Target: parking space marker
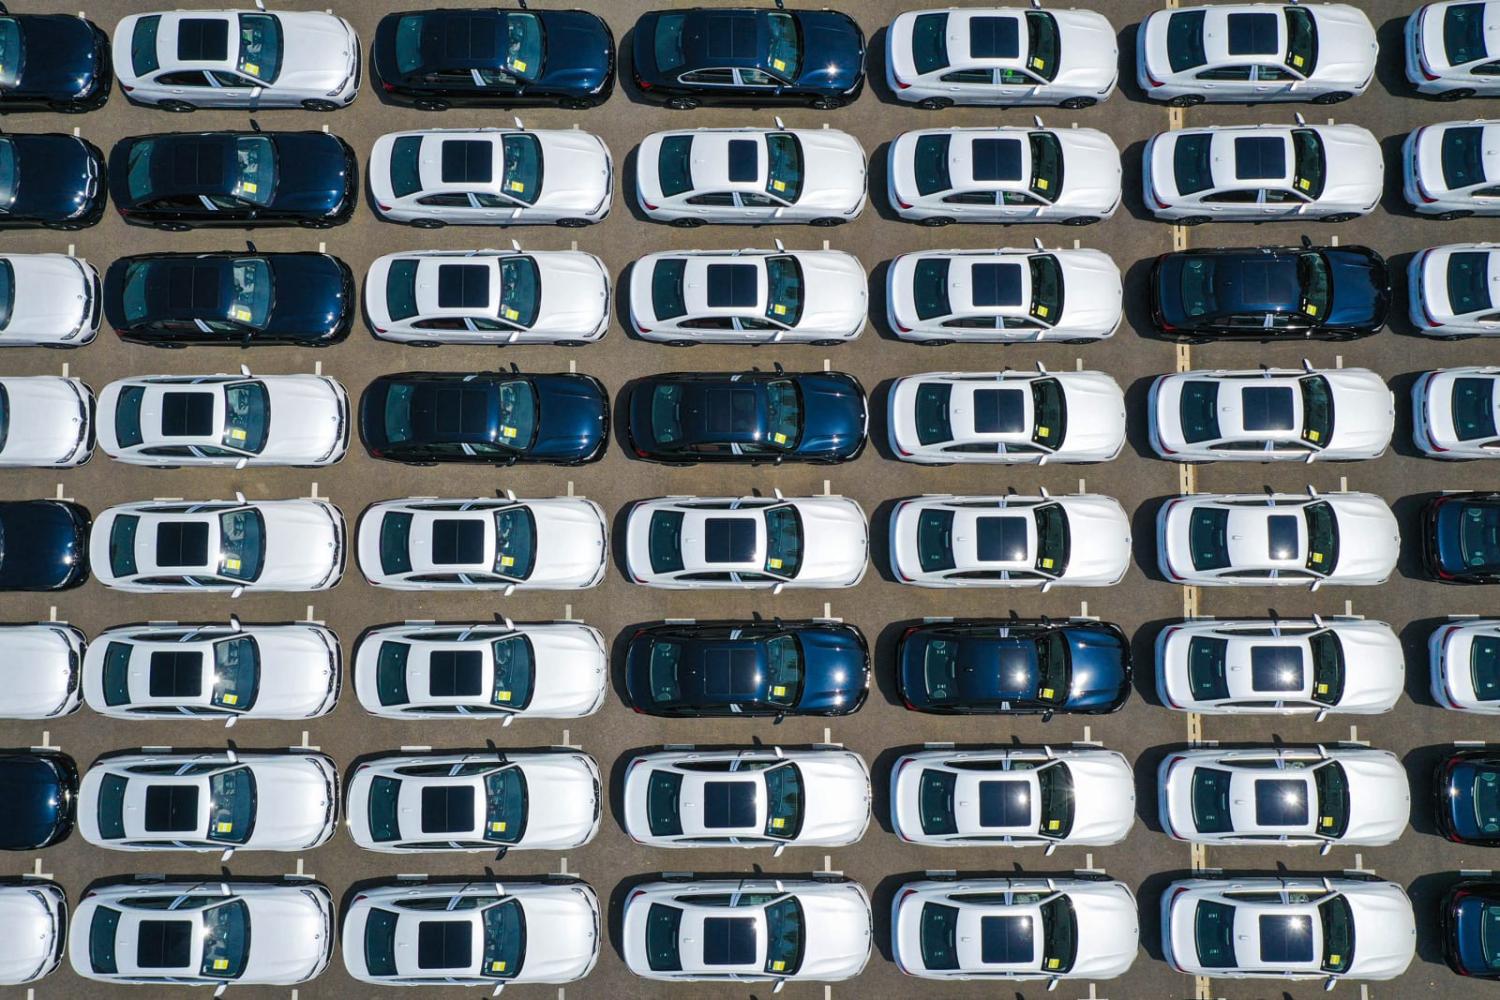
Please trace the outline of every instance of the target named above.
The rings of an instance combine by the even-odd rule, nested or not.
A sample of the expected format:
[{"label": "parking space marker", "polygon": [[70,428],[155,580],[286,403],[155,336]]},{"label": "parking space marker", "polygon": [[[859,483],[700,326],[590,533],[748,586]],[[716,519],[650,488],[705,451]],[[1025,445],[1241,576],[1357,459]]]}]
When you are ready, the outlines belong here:
[{"label": "parking space marker", "polygon": [[573,744],[571,741],[571,733],[569,729],[563,729],[563,740],[562,745],[569,749],[581,751],[583,749],[581,744]]},{"label": "parking space marker", "polygon": [[65,360],[62,364],[62,377],[68,378],[70,374],[70,363]]},{"label": "parking space marker", "polygon": [[823,617],[826,619],[830,619],[833,617],[831,613],[831,602],[825,600],[824,605],[824,610]]},{"label": "parking space marker", "polygon": [[1361,984],[1360,993],[1361,1000],[1369,1000],[1369,996],[1370,996],[1368,984]]},{"label": "parking space marker", "polygon": [[50,730],[44,730],[41,744],[31,749],[48,750],[57,750],[61,749],[60,745],[55,745],[51,742],[50,735]]},{"label": "parking space marker", "polygon": [[1340,476],[1340,492],[1347,492],[1348,490],[1347,476]]},{"label": "parking space marker", "polygon": [[1344,359],[1342,354],[1338,354],[1340,355],[1336,355],[1335,362],[1335,368],[1342,369],[1344,365]]},{"label": "parking space marker", "polygon": [[1339,244],[1339,235],[1335,234],[1331,236],[1331,245],[1337,247]]},{"label": "parking space marker", "polygon": [[76,257],[76,244],[70,243],[68,246],[68,250],[67,252],[68,256],[72,257]]},{"label": "parking space marker", "polygon": [[78,138],[81,134],[81,128],[78,126],[74,126],[73,131],[73,135]]},{"label": "parking space marker", "polygon": [[39,857],[34,860],[33,870],[32,875],[37,878],[51,880],[53,876],[52,872],[42,872],[42,859]]},{"label": "parking space marker", "polygon": [[831,985],[825,984],[823,988],[823,994],[824,1000],[831,1000]]},{"label": "parking space marker", "polygon": [[421,753],[430,752],[433,748],[429,745],[403,745],[398,749],[403,753]]},{"label": "parking space marker", "polygon": [[569,358],[569,373],[577,373],[577,366],[576,359]]},{"label": "parking space marker", "polygon": [[827,238],[822,241],[822,248],[825,252],[830,249],[830,242]]},{"label": "parking space marker", "polygon": [[1201,715],[1198,713],[1189,713],[1187,718],[1188,740],[1189,744],[1195,744],[1201,742],[1202,734],[1202,728]]},{"label": "parking space marker", "polygon": [[1345,601],[1344,612],[1345,616],[1353,617],[1352,603],[1352,599],[1346,599]]},{"label": "parking space marker", "polygon": [[831,496],[831,480],[825,479],[823,482],[823,496]]},{"label": "parking space marker", "polygon": [[1368,740],[1363,740],[1359,739],[1356,725],[1351,724],[1349,742],[1355,744],[1368,747],[1370,745]]},{"label": "parking space marker", "polygon": [[58,621],[57,614],[57,606],[52,604],[49,608],[49,621],[54,622]]},{"label": "parking space marker", "polygon": [[315,877],[312,873],[306,872],[304,858],[299,856],[296,860],[295,870],[291,877],[302,879],[311,879]]},{"label": "parking space marker", "polygon": [[1200,871],[1207,868],[1206,845],[1199,843],[1192,843],[1190,850],[1190,867],[1195,871]]},{"label": "parking space marker", "polygon": [[318,253],[326,253],[326,241],[320,241],[318,245]]},{"label": "parking space marker", "polygon": [[1075,357],[1075,371],[1083,371],[1083,359],[1080,357]]},{"label": "parking space marker", "polygon": [[309,730],[302,730],[302,740],[299,749],[317,752],[321,750],[321,746],[309,744]]},{"label": "parking space marker", "polygon": [[1087,997],[1082,997],[1078,1000],[1108,1000],[1108,998],[1102,998],[1098,997],[1096,984],[1091,982],[1089,988]]},{"label": "parking space marker", "polygon": [[1078,494],[1081,495],[1086,493],[1086,481],[1084,477],[1080,477],[1078,480]]},{"label": "parking space marker", "polygon": [[574,620],[573,611],[573,605],[570,603],[566,603],[564,610],[564,620]]},{"label": "parking space marker", "polygon": [[825,726],[823,732],[823,744],[832,744],[831,735],[831,727]]},{"label": "parking space marker", "polygon": [[1081,239],[1075,238],[1073,242],[1074,249],[1081,249]]},{"label": "parking space marker", "polygon": [[823,871],[831,871],[831,855],[825,854],[823,860]]},{"label": "parking space marker", "polygon": [[1086,618],[1089,617],[1088,610],[1088,604],[1087,600],[1082,600],[1080,603],[1080,617]]},{"label": "parking space marker", "polygon": [[322,361],[318,359],[315,363],[315,367],[314,374],[320,376],[323,374],[322,369]]},{"label": "parking space marker", "polygon": [[574,481],[570,479],[567,482],[567,496],[571,497],[575,495],[575,488]]},{"label": "parking space marker", "polygon": [[578,248],[578,241],[573,239],[570,243],[570,250],[577,252]]},{"label": "parking space marker", "polygon": [[560,865],[559,874],[565,876],[576,874],[569,871],[567,864],[567,857],[565,856],[560,859]]},{"label": "parking space marker", "polygon": [[317,481],[313,481],[310,488],[309,499],[319,499],[319,485]]},{"label": "parking space marker", "polygon": [[1213,1000],[1211,984],[1208,977],[1199,976],[1195,978],[1195,1000]]},{"label": "parking space marker", "polygon": [[60,482],[56,485],[55,499],[62,501],[67,501],[71,502],[72,498],[64,495],[64,485]]},{"label": "parking space marker", "polygon": [[828,358],[823,358],[823,370],[827,372],[831,371],[831,360]]}]

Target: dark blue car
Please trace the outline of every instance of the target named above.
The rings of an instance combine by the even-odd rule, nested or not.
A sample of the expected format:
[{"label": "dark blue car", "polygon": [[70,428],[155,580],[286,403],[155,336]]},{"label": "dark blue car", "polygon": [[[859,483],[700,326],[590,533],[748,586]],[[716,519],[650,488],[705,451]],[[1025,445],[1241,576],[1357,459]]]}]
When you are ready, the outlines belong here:
[{"label": "dark blue car", "polygon": [[363,393],[359,422],[365,446],[372,456],[421,466],[445,461],[503,465],[520,462],[577,465],[595,461],[603,456],[608,443],[609,407],[606,389],[598,379],[585,374],[457,373],[410,372],[377,377]]},{"label": "dark blue car", "polygon": [[1439,761],[1434,770],[1433,799],[1436,824],[1443,836],[1453,842],[1485,846],[1500,846],[1500,752],[1483,749],[1454,751]]},{"label": "dark blue car", "polygon": [[1131,684],[1130,646],[1122,628],[1109,622],[977,619],[925,623],[908,628],[899,639],[896,655],[898,687],[907,709],[938,714],[1043,714],[1064,713],[1103,714],[1118,710],[1128,697]]},{"label": "dark blue car", "polygon": [[26,752],[0,752],[0,801],[5,805],[0,811],[0,850],[21,851],[39,850],[65,840],[73,829],[79,777],[76,765],[68,755],[59,752],[34,750]]},{"label": "dark blue car", "polygon": [[33,500],[0,502],[0,591],[54,591],[77,587],[87,580],[89,573],[87,546],[91,515],[83,506],[66,500]]},{"label": "dark blue car", "polygon": [[40,110],[74,113],[96,109],[106,104],[113,80],[109,38],[97,25],[83,17],[64,14],[8,14],[0,3],[0,113]]},{"label": "dark blue car", "polygon": [[1496,936],[1495,929],[1500,923],[1500,881],[1493,878],[1463,879],[1452,886],[1445,895],[1440,906],[1439,916],[1443,951],[1447,964],[1460,975],[1491,980],[1500,979],[1500,936]]},{"label": "dark blue car", "polygon": [[789,715],[834,716],[856,712],[867,698],[870,672],[867,642],[858,628],[829,621],[753,621],[667,623],[639,628],[631,638],[626,655],[625,680],[630,703],[638,713],[668,717],[784,716]]},{"label": "dark blue car", "polygon": [[1428,573],[1440,582],[1459,584],[1490,584],[1500,582],[1500,493],[1485,492],[1448,493],[1431,499],[1422,507],[1421,520],[1422,559]]},{"label": "dark blue car", "polygon": [[96,224],[102,215],[106,201],[105,164],[102,152],[91,143],[71,134],[0,134],[0,227],[77,230]]}]

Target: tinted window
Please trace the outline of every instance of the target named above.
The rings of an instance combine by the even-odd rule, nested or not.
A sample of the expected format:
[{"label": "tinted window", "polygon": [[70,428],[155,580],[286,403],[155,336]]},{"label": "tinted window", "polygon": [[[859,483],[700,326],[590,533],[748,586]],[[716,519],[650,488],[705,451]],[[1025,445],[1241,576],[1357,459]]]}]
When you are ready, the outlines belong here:
[{"label": "tinted window", "polygon": [[949,171],[948,160],[950,137],[946,135],[923,135],[918,137],[915,146],[913,168],[919,194],[926,195],[948,190],[952,187]]},{"label": "tinted window", "polygon": [[920,948],[925,968],[933,970],[957,970],[959,966],[957,946],[957,927],[959,916],[959,908],[929,902],[924,904],[921,915]]},{"label": "tinted window", "polygon": [[1500,698],[1500,638],[1480,635],[1474,638],[1471,646],[1469,670],[1478,700],[1489,701]]},{"label": "tinted window", "polygon": [[219,574],[240,581],[253,581],[260,575],[264,554],[264,522],[260,513],[252,508],[222,514],[219,518],[220,550],[219,563]]},{"label": "tinted window", "polygon": [[409,700],[406,669],[410,651],[409,643],[385,640],[381,646],[377,662],[376,679],[377,692],[380,704],[385,706],[406,704]]},{"label": "tinted window", "polygon": [[943,257],[918,258],[913,269],[912,293],[918,318],[924,320],[947,315],[951,312],[948,290],[948,280],[950,260]]},{"label": "tinted window", "polygon": [[692,135],[674,135],[663,138],[658,155],[658,182],[664,196],[671,197],[692,189],[691,166],[691,150],[693,139]]},{"label": "tinted window", "polygon": [[96,821],[101,838],[105,840],[123,839],[126,834],[124,819],[124,800],[129,780],[120,775],[106,774],[101,781],[98,793],[98,803]]},{"label": "tinted window", "polygon": [[1043,11],[1027,11],[1026,15],[1029,49],[1029,56],[1026,63],[1028,69],[1049,81],[1056,79],[1059,63],[1059,32],[1055,17]]},{"label": "tinted window", "polygon": [[1205,13],[1202,9],[1172,13],[1167,22],[1167,45],[1169,64],[1173,73],[1179,73],[1204,64],[1206,57],[1203,45],[1203,30]]},{"label": "tinted window", "polygon": [[1339,540],[1336,517],[1331,506],[1325,502],[1308,505],[1305,512],[1307,529],[1308,553],[1306,568],[1322,574],[1332,573],[1337,565],[1339,550]]},{"label": "tinted window", "polygon": [[133,515],[121,515],[116,518],[111,530],[109,548],[111,572],[118,577],[130,576],[137,572],[135,549],[136,535],[140,517]]},{"label": "tinted window", "polygon": [[654,971],[680,971],[682,967],[678,944],[678,934],[682,909],[653,902],[647,915],[645,941],[648,966]]},{"label": "tinted window", "polygon": [[767,556],[764,571],[788,578],[795,577],[801,565],[802,549],[802,529],[800,517],[796,509],[790,506],[780,506],[767,511],[765,515],[766,545]]},{"label": "tinted window", "polygon": [[485,840],[503,843],[517,843],[526,829],[528,794],[527,785],[519,767],[510,767],[485,777],[486,803]]},{"label": "tinted window", "polygon": [[769,319],[788,326],[796,326],[802,314],[805,292],[801,267],[795,258],[790,256],[769,257],[766,262],[767,288],[767,302],[765,315]]},{"label": "tinted window", "polygon": [[795,202],[800,195],[803,183],[803,164],[800,143],[796,137],[789,133],[771,133],[766,136],[767,168],[766,192],[775,198],[788,202]]},{"label": "tinted window", "polygon": [[494,516],[495,530],[495,559],[494,570],[497,574],[523,581],[530,575],[534,567],[536,555],[536,534],[535,521],[529,509],[520,506],[497,511]]},{"label": "tinted window", "polygon": [[153,72],[159,68],[159,62],[157,54],[157,38],[160,20],[160,16],[155,14],[141,17],[136,23],[132,33],[131,52],[132,71],[137,77]]},{"label": "tinted window", "polygon": [[1072,968],[1076,959],[1078,942],[1077,923],[1073,905],[1067,896],[1060,895],[1041,905],[1041,917],[1043,940],[1043,970],[1053,974],[1064,972]]},{"label": "tinted window", "polygon": [[121,912],[106,906],[101,906],[95,910],[90,926],[89,941],[89,959],[92,970],[99,974],[116,974],[118,970],[116,952],[116,935]]},{"label": "tinted window", "polygon": [[[1210,151],[1213,136],[1204,134],[1193,134],[1178,138],[1173,149],[1173,165],[1175,184],[1180,194],[1187,195],[1209,188],[1213,185]],[[1174,15],[1175,19],[1184,15]]]},{"label": "tinted window", "polygon": [[657,67],[662,73],[681,67],[686,61],[682,45],[683,30],[687,15],[666,13],[662,15],[657,22],[654,40],[654,50]]},{"label": "tinted window", "polygon": [[765,776],[767,803],[767,815],[764,833],[769,837],[791,840],[800,832],[803,816],[804,788],[800,772],[795,764],[786,764],[769,770]]},{"label": "tinted window", "polygon": [[[1355,926],[1351,909],[1344,896],[1336,895],[1318,906],[1323,942],[1323,952],[1321,967],[1325,972],[1336,973],[1346,972],[1352,962],[1355,945]],[[1492,931],[1492,918],[1488,918],[1484,927],[1487,937]],[[1493,913],[1493,909],[1486,909],[1486,915]]]},{"label": "tinted window", "polygon": [[946,30],[948,18],[947,13],[930,13],[917,16],[912,23],[911,51],[914,67],[919,74],[927,74],[943,68],[949,65],[946,43]]},{"label": "tinted window", "polygon": [[1191,806],[1195,829],[1201,833],[1224,833],[1232,830],[1230,791],[1232,776],[1228,771],[1198,766],[1194,771],[1191,783]]},{"label": "tinted window", "polygon": [[1309,376],[1300,380],[1303,409],[1303,425],[1301,433],[1302,441],[1324,448],[1332,435],[1334,414],[1331,387],[1323,376]]},{"label": "tinted window", "polygon": [[1192,512],[1189,527],[1189,544],[1191,557],[1194,568],[1201,571],[1225,568],[1231,564],[1227,544],[1227,524],[1230,513],[1225,510],[1199,507]]},{"label": "tinted window", "polygon": [[953,511],[938,509],[928,509],[920,512],[917,529],[917,544],[920,566],[925,573],[955,568],[952,541]]},{"label": "tinted window", "polygon": [[243,712],[252,707],[258,691],[259,675],[259,654],[255,640],[248,637],[222,640],[214,645],[214,666],[211,702],[213,706]]},{"label": "tinted window", "polygon": [[1066,516],[1060,504],[1053,503],[1037,507],[1034,513],[1037,551],[1035,569],[1051,576],[1060,576],[1067,567],[1070,553],[1070,535]]},{"label": "tinted window", "polygon": [[1062,315],[1064,298],[1064,286],[1061,268],[1055,256],[1049,254],[1033,256],[1029,262],[1032,295],[1029,316],[1048,325],[1054,325]]},{"label": "tinted window", "polygon": [[794,897],[788,897],[768,906],[765,911],[766,931],[766,956],[764,972],[778,976],[794,974],[801,966],[805,941],[805,923],[802,908]]},{"label": "tinted window", "polygon": [[918,388],[915,399],[914,418],[918,440],[923,446],[953,440],[949,410],[952,389],[951,385],[944,383],[925,383]]},{"label": "tinted window", "polygon": [[404,320],[416,315],[418,311],[416,300],[416,278],[419,262],[411,259],[399,259],[391,262],[388,270],[386,284],[386,309],[392,321]]},{"label": "tinted window", "polygon": [[1194,699],[1217,700],[1229,697],[1226,668],[1227,640],[1213,637],[1193,637],[1189,643],[1187,670],[1190,690]]},{"label": "tinted window", "polygon": [[684,516],[680,511],[657,511],[651,515],[649,530],[649,554],[652,571],[658,573],[672,572],[683,569],[681,546],[681,533]]},{"label": "tinted window", "polygon": [[386,574],[408,572],[412,569],[408,541],[413,519],[413,514],[402,512],[386,513],[381,525],[380,556],[382,569]]},{"label": "tinted window", "polygon": [[1295,71],[1305,77],[1311,75],[1316,67],[1318,51],[1318,39],[1316,26],[1311,13],[1304,9],[1289,6],[1285,10],[1287,33],[1287,43],[1286,62]]},{"label": "tinted window", "polygon": [[375,842],[387,842],[397,840],[400,834],[399,819],[397,806],[400,792],[400,782],[392,778],[377,775],[370,784],[367,812],[368,823],[372,838]]},{"label": "tinted window", "polygon": [[1217,381],[1189,380],[1182,384],[1179,402],[1179,417],[1185,441],[1195,443],[1218,439],[1221,435],[1218,419],[1217,403],[1220,385]]},{"label": "tinted window", "polygon": [[1450,189],[1465,188],[1482,183],[1486,178],[1483,160],[1483,128],[1478,126],[1464,127],[1450,127],[1443,133],[1441,141],[1441,164],[1445,185]]},{"label": "tinted window", "polygon": [[9,323],[14,305],[15,290],[14,271],[13,266],[8,259],[0,259],[0,330],[4,329]]},{"label": "tinted window", "polygon": [[510,197],[529,205],[534,204],[541,191],[543,176],[543,160],[539,141],[534,135],[505,135],[502,142],[504,163],[502,190]]},{"label": "tinted window", "polygon": [[1489,252],[1455,252],[1449,258],[1446,277],[1446,284],[1451,310],[1456,316],[1487,310],[1493,305],[1489,287]]},{"label": "tinted window", "polygon": [[1200,901],[1197,906],[1194,925],[1194,936],[1195,946],[1200,964],[1209,968],[1233,968],[1236,964],[1234,945],[1234,906],[1210,901]]},{"label": "tinted window", "polygon": [[1293,185],[1300,194],[1313,199],[1319,198],[1323,192],[1326,179],[1326,166],[1323,145],[1317,134],[1309,129],[1299,129],[1292,132],[1294,159]]},{"label": "tinted window", "polygon": [[393,143],[390,162],[390,181],[394,196],[399,197],[409,196],[421,189],[420,172],[420,155],[422,143],[422,136],[402,136]]},{"label": "tinted window", "polygon": [[200,974],[205,977],[225,980],[239,978],[244,971],[250,950],[251,932],[248,906],[241,900],[234,901],[207,909],[203,916],[204,926]]},{"label": "tinted window", "polygon": [[954,805],[956,774],[926,768],[920,779],[918,808],[921,828],[924,834],[931,835],[952,834],[958,832]]},{"label": "tinted window", "polygon": [[654,771],[648,784],[647,795],[647,817],[649,830],[653,836],[676,836],[682,834],[679,798],[683,775],[668,771]]},{"label": "tinted window", "polygon": [[388,910],[373,907],[367,914],[364,942],[364,955],[367,971],[373,976],[392,976],[397,973],[395,936],[400,915]]},{"label": "tinted window", "polygon": [[1032,132],[1029,136],[1031,159],[1031,173],[1029,184],[1031,192],[1050,202],[1057,199],[1063,187],[1064,176],[1061,144],[1055,135],[1045,132]]},{"label": "tinted window", "polygon": [[250,768],[242,767],[228,772],[212,776],[209,780],[210,793],[208,835],[209,840],[233,844],[242,844],[248,841],[255,822],[257,795],[256,783]]}]

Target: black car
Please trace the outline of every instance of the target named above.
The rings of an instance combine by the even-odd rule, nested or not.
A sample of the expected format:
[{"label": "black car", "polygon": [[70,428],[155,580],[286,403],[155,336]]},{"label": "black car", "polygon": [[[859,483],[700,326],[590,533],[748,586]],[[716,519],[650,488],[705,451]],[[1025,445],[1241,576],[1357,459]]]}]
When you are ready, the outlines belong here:
[{"label": "black car", "polygon": [[1493,878],[1474,878],[1459,881],[1446,892],[1440,905],[1439,916],[1443,953],[1447,964],[1460,975],[1491,980],[1500,979],[1500,938],[1495,935],[1495,927],[1500,924],[1500,881]]},{"label": "black car", "polygon": [[82,16],[62,14],[9,14],[0,3],[0,113],[40,110],[74,113],[96,109],[107,103],[113,79],[109,37],[96,25]]},{"label": "black car", "polygon": [[102,216],[106,201],[105,164],[102,152],[91,143],[71,134],[0,134],[0,227],[78,230],[96,224]]},{"label": "black car", "polygon": [[66,500],[32,500],[0,502],[0,591],[54,591],[77,587],[87,580],[89,573],[87,546],[91,515],[83,506]]},{"label": "black car", "polygon": [[839,372],[787,373],[776,372],[710,373],[669,373],[642,379],[632,386],[629,397],[627,436],[634,452],[639,458],[675,464],[704,462],[779,463],[784,461],[834,463],[855,459],[865,447],[867,412],[864,390],[854,376]]},{"label": "black car", "polygon": [[324,229],[349,220],[357,200],[358,171],[354,151],[339,137],[319,131],[293,132],[255,132],[176,133],[129,137],[113,146],[110,159],[113,194],[119,212],[128,222],[174,231],[200,226],[230,226],[237,227],[295,225]]},{"label": "black car", "polygon": [[625,682],[631,706],[639,713],[667,717],[771,716],[779,719],[787,715],[836,716],[857,712],[867,697],[870,677],[868,645],[856,627],[824,620],[786,621],[772,620],[665,623],[639,628],[632,636],[626,653]]},{"label": "black car", "polygon": [[6,804],[0,811],[0,850],[27,851],[43,849],[66,839],[73,828],[79,779],[77,767],[71,757],[60,752],[33,750],[0,753],[0,800]]},{"label": "black car", "polygon": [[442,110],[455,105],[559,104],[569,108],[588,108],[604,102],[613,90],[615,57],[614,39],[602,18],[583,10],[507,10],[484,8],[397,12],[383,17],[378,26],[373,47],[374,65],[387,95],[425,110]]},{"label": "black car", "polygon": [[1220,338],[1268,342],[1299,339],[1345,340],[1377,333],[1385,323],[1390,301],[1388,265],[1378,253],[1360,246],[1316,247],[1306,244],[1300,248],[1241,248],[1190,250],[1158,256],[1149,279],[1153,320],[1165,334],[1190,341]]},{"label": "black car", "polygon": [[979,619],[926,622],[905,629],[896,649],[897,684],[907,709],[938,714],[1041,714],[1064,713],[1103,714],[1118,710],[1128,698],[1132,682],[1129,643],[1122,629],[1112,623],[1087,620],[1072,621]]},{"label": "black car", "polygon": [[1447,493],[1429,500],[1422,508],[1421,519],[1422,559],[1427,572],[1442,583],[1481,584],[1500,583],[1500,493],[1486,492]]},{"label": "black car", "polygon": [[245,253],[157,253],[118,258],[107,270],[104,283],[105,314],[111,327],[126,341],[172,348],[193,344],[224,346],[286,345],[322,347],[341,342],[348,336],[358,304],[351,268],[334,256],[317,252],[259,253],[252,249]]},{"label": "black car", "polygon": [[609,407],[607,392],[600,380],[585,374],[458,373],[409,372],[378,377],[366,389],[361,400],[360,425],[365,446],[373,457],[421,465],[443,461],[504,465],[520,462],[577,465],[595,461],[603,456],[608,443]]},{"label": "black car", "polygon": [[1439,761],[1434,770],[1433,800],[1436,825],[1443,836],[1452,842],[1486,846],[1500,846],[1500,751],[1485,749],[1471,749],[1452,752]]},{"label": "black car", "polygon": [[865,40],[857,24],[846,14],[829,10],[809,10],[699,8],[648,12],[637,21],[633,33],[633,72],[635,85],[645,96],[682,110],[709,104],[775,105],[807,104],[820,109],[837,108],[856,100],[864,84]]}]

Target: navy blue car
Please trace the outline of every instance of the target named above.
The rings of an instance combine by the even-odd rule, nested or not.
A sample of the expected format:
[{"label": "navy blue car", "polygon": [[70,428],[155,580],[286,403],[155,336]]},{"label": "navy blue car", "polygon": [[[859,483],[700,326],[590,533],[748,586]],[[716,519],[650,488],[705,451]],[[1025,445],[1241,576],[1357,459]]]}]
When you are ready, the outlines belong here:
[{"label": "navy blue car", "polygon": [[858,628],[830,621],[754,620],[670,623],[642,627],[633,634],[626,653],[625,680],[629,702],[638,713],[667,717],[784,716],[788,715],[837,716],[856,712],[867,698],[870,675],[868,645]]},{"label": "navy blue car", "polygon": [[89,576],[87,545],[91,516],[87,509],[70,501],[38,499],[32,500],[0,502],[0,591],[51,591],[69,589],[81,585]]},{"label": "navy blue car", "polygon": [[102,152],[93,144],[71,134],[0,134],[0,228],[43,228],[76,230],[97,224],[106,204],[105,164]]},{"label": "navy blue car", "polygon": [[633,33],[633,72],[635,85],[648,98],[678,109],[692,109],[704,104],[778,105],[803,103],[822,110],[840,107],[857,99],[864,82],[865,38],[851,17],[832,10],[776,10],[749,8],[699,8],[648,12],[637,21]]},{"label": "navy blue car", "polygon": [[1433,785],[1433,802],[1437,829],[1449,840],[1458,843],[1500,847],[1500,752],[1484,749],[1452,751],[1435,766]]},{"label": "navy blue car", "polygon": [[902,634],[896,650],[897,684],[907,709],[936,714],[1042,714],[1045,718],[1054,713],[1104,714],[1118,710],[1128,698],[1131,684],[1130,646],[1122,628],[1109,622],[977,619],[929,622],[910,627]]},{"label": "navy blue car", "polygon": [[1464,976],[1493,980],[1500,979],[1500,936],[1494,932],[1500,924],[1500,881],[1493,878],[1476,878],[1460,880],[1447,891],[1440,906],[1439,917],[1444,958],[1452,970]]},{"label": "navy blue car", "polygon": [[689,464],[701,462],[780,463],[784,461],[834,463],[855,459],[865,447],[867,414],[865,394],[857,378],[841,372],[785,373],[778,367],[775,372],[712,373],[669,373],[642,379],[629,390],[627,437],[637,458],[675,464]]},{"label": "navy blue car", "polygon": [[44,110],[70,113],[85,112],[105,105],[113,80],[109,38],[98,26],[84,17],[65,14],[8,14],[4,4],[0,4],[0,112]]},{"label": "navy blue car", "polygon": [[1421,519],[1422,560],[1428,573],[1440,582],[1460,584],[1485,584],[1500,583],[1500,493],[1486,492],[1447,493],[1429,500],[1422,508]]},{"label": "navy blue car", "polygon": [[5,805],[0,811],[0,850],[19,851],[39,850],[65,840],[73,829],[79,778],[77,767],[71,757],[60,752],[35,750],[23,752],[0,752],[0,801]]},{"label": "navy blue car", "polygon": [[453,462],[505,465],[521,462],[579,466],[602,458],[608,443],[609,407],[607,392],[600,380],[585,374],[459,373],[408,372],[378,377],[365,389],[360,406],[360,428],[365,445],[371,456],[418,465]]},{"label": "navy blue car", "polygon": [[199,226],[227,226],[240,227],[294,225],[324,229],[349,220],[357,200],[358,169],[354,152],[340,137],[319,131],[291,132],[253,132],[172,133],[131,137],[119,141],[109,156],[113,195],[119,212],[128,222],[176,232]]},{"label": "navy blue car", "polygon": [[395,100],[426,110],[443,110],[456,105],[487,106],[543,103],[581,110],[605,102],[614,88],[615,42],[604,20],[584,10],[507,10],[485,8],[410,11],[389,14],[379,22],[373,47],[374,64],[385,92]]}]

